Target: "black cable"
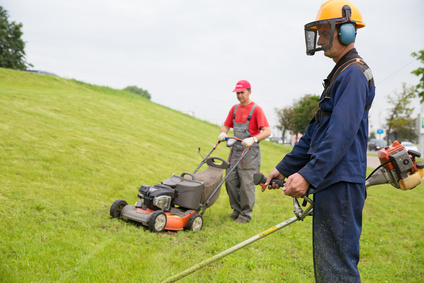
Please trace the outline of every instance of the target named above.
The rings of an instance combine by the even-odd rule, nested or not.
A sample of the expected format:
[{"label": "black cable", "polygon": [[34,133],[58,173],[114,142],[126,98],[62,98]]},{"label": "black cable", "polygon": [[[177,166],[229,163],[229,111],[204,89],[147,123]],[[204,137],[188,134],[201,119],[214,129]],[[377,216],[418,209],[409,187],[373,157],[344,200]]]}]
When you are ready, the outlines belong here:
[{"label": "black cable", "polygon": [[379,165],[366,179],[367,180],[379,169],[381,169],[379,168],[390,162],[392,161],[389,160]]}]

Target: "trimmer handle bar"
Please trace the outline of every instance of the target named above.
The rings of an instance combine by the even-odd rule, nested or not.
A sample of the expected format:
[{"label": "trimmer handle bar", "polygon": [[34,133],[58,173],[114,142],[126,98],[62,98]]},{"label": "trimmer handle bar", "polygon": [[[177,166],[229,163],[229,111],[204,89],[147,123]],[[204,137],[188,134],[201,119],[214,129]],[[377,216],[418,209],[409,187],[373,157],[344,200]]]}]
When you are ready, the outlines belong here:
[{"label": "trimmer handle bar", "polygon": [[[265,191],[266,187],[265,185],[266,181],[267,178],[260,172],[256,172],[253,176],[253,181],[255,185],[260,185],[261,187],[262,192]],[[282,187],[285,185],[285,181],[284,180],[276,179],[272,179],[270,183],[270,184],[275,183],[281,187]]]}]

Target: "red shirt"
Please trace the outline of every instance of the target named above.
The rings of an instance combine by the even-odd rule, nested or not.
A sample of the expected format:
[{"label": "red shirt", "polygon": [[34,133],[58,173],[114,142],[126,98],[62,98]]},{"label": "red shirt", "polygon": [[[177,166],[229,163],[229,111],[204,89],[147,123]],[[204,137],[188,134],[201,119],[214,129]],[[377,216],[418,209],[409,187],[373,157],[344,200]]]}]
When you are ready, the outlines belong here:
[{"label": "red shirt", "polygon": [[[261,127],[269,127],[269,124],[262,108],[258,104],[253,111],[252,117],[249,124],[249,131],[252,137],[255,136],[261,132]],[[245,106],[239,105],[237,109],[235,120],[236,123],[246,123],[247,119],[252,107],[256,103],[252,102]],[[227,127],[234,128],[233,119],[233,115],[236,104],[231,109],[224,123]]]}]

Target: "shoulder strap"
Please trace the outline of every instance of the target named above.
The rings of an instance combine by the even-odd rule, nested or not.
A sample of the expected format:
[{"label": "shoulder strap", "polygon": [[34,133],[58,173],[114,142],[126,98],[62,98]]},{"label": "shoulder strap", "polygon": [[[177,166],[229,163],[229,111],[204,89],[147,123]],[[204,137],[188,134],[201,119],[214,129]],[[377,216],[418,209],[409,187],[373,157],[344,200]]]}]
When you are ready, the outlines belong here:
[{"label": "shoulder strap", "polygon": [[[368,82],[369,87],[372,87],[374,85],[374,81],[373,76],[371,70],[361,58],[353,58],[340,66],[336,71],[331,79],[330,84],[326,88],[322,97],[319,102],[320,104],[324,100],[331,97],[331,89],[333,85],[340,73],[348,67],[352,65],[359,67],[362,71]],[[331,116],[332,112],[326,111],[322,111],[319,109],[312,120],[309,122],[311,123],[314,121],[320,121],[320,117]],[[365,111],[369,111],[371,107],[371,104],[365,107]]]},{"label": "shoulder strap", "polygon": [[238,103],[237,106],[236,104],[234,109],[233,116],[233,120],[235,123],[236,112],[239,105]]},{"label": "shoulder strap", "polygon": [[251,119],[255,108],[256,108],[256,106],[258,105],[254,104],[251,109],[251,110],[247,119],[247,122],[250,122]]},{"label": "shoulder strap", "polygon": [[[255,104],[254,104],[251,109],[247,119],[247,121],[248,123],[251,119],[253,115],[254,109],[255,109],[257,105]],[[235,122],[236,112],[239,105],[240,104],[237,104],[234,109],[233,116],[234,124]]]},{"label": "shoulder strap", "polygon": [[367,79],[369,86],[370,87],[374,85],[373,75],[372,74],[371,70],[362,59],[358,58],[354,58],[350,60],[341,65],[336,71],[331,79],[330,83],[325,90],[325,91],[323,96],[319,102],[323,102],[322,101],[327,98],[330,98],[331,94],[331,89],[333,85],[337,78],[340,74],[343,71],[348,67],[352,65],[358,66],[362,71]]}]

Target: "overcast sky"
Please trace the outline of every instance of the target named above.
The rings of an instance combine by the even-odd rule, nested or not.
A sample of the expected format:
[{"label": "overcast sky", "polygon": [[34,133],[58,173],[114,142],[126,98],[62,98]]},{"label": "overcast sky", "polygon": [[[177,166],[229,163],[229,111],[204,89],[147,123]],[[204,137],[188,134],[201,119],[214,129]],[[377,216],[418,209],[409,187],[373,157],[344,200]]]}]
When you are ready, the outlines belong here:
[{"label": "overcast sky", "polygon": [[[147,90],[152,94],[152,101],[183,112],[192,112],[197,118],[221,125],[232,105],[238,102],[232,91],[237,81],[243,79],[250,81],[252,88],[251,99],[263,107],[272,126],[276,125],[277,120],[274,109],[288,106],[305,94],[321,95],[322,81],[333,68],[334,62],[319,52],[312,56],[305,55],[304,25],[314,20],[323,1],[301,0],[292,1],[270,0],[253,1],[245,0],[216,0],[212,1],[190,0],[36,0],[1,0],[0,5],[9,12],[9,20],[23,24],[23,39],[26,43],[27,62],[34,64],[33,69],[51,72],[63,77],[119,89],[133,84]],[[386,118],[389,105],[385,102],[387,95],[402,91],[402,82],[415,86],[418,82],[418,77],[410,73],[421,65],[409,54],[424,49],[424,0],[389,0],[381,1],[357,0],[353,2],[361,11],[366,27],[358,31],[355,47],[372,69],[377,87],[376,98],[370,112],[372,129],[377,129]],[[416,99],[416,112],[421,109]]]}]

